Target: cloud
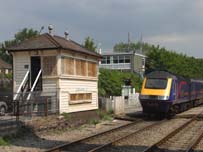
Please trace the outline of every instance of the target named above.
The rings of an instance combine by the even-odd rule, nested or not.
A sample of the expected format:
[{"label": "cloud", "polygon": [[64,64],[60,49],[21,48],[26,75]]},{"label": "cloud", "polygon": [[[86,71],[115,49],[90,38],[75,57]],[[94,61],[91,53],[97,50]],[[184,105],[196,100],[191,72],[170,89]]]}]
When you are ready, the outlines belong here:
[{"label": "cloud", "polygon": [[169,33],[171,34],[166,34],[149,37],[145,38],[145,42],[147,42],[151,44],[159,45],[162,47],[164,47],[171,50],[176,50],[177,52],[186,54],[190,56],[198,57],[202,57],[201,53],[202,48],[199,46],[201,46],[201,42],[203,38],[203,33]]},{"label": "cloud", "polygon": [[[20,2],[16,0],[6,0],[0,7],[0,18],[1,22],[0,27],[0,41],[11,39],[16,32],[25,27],[30,27],[39,30],[42,25],[47,26],[50,24],[54,25],[55,34],[62,35],[65,30],[69,30],[71,38],[80,43],[83,43],[85,37],[90,36],[94,38],[97,43],[102,43],[101,47],[106,48],[112,48],[114,44],[122,41],[127,42],[127,33],[130,32],[132,41],[138,41],[141,34],[152,43],[160,43],[167,46],[166,47],[185,52],[190,52],[187,54],[199,54],[199,56],[203,56],[201,53],[202,43],[199,39],[202,39],[203,28],[203,2],[200,0],[193,1],[189,0],[178,0],[174,1],[168,0],[107,0],[100,1],[90,0],[81,0],[77,1],[73,0],[58,0],[60,1],[52,0],[21,0]],[[199,52],[188,51],[187,43],[192,43],[193,48]],[[47,32],[46,28],[43,32]]]}]

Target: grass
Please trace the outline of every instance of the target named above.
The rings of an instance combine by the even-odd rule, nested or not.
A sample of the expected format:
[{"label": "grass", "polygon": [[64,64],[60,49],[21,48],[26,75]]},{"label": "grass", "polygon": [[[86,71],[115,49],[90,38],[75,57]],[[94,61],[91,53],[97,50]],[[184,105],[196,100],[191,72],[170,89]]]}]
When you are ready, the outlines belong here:
[{"label": "grass", "polygon": [[61,114],[64,118],[64,119],[69,120],[71,117],[69,113],[65,113],[65,112]]},{"label": "grass", "polygon": [[109,120],[109,121],[113,119],[113,111],[105,112],[101,110],[97,110],[97,112],[96,112],[100,119],[105,121]]},{"label": "grass", "polygon": [[0,146],[6,146],[10,145],[10,143],[9,139],[2,137],[0,137]]},{"label": "grass", "polygon": [[96,119],[93,119],[89,121],[90,124],[95,125],[99,123],[100,121]]}]

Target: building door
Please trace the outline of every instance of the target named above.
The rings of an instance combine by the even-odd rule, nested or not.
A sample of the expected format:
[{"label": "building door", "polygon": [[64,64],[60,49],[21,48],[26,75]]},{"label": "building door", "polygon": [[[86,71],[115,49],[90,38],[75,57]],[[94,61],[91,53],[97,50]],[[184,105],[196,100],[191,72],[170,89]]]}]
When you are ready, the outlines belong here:
[{"label": "building door", "polygon": [[[36,57],[31,57],[31,87],[32,87],[40,70],[41,68],[41,58],[38,56],[34,56]],[[34,91],[38,91],[42,90],[42,75],[40,75],[40,77],[34,90]]]}]

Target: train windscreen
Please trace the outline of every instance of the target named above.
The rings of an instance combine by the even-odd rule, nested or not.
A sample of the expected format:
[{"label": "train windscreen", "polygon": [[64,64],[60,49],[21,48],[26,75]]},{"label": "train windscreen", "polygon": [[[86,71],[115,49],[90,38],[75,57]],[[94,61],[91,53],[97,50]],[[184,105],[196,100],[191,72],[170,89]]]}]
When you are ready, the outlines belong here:
[{"label": "train windscreen", "polygon": [[155,78],[157,79],[153,78],[154,79],[150,78],[146,80],[145,88],[152,89],[165,89],[167,86],[167,79],[159,79]]}]

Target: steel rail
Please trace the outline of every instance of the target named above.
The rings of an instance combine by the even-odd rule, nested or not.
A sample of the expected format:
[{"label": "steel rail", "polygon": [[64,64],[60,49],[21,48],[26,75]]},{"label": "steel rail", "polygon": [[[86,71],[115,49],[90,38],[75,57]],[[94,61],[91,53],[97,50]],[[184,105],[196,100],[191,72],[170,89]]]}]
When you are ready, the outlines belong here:
[{"label": "steel rail", "polygon": [[194,149],[201,140],[203,137],[203,128],[201,132],[195,139],[194,142],[189,145],[186,151],[187,152],[193,152],[194,150]]},{"label": "steel rail", "polygon": [[107,134],[112,132],[119,131],[119,130],[127,128],[136,124],[143,121],[143,120],[140,119],[140,120],[135,121],[125,125],[120,126],[110,130],[99,133],[91,136],[80,139],[69,143],[67,143],[57,146],[45,151],[46,152],[60,152],[60,151],[65,149],[69,147],[80,143],[81,142],[87,141],[94,138],[99,137],[99,136]]},{"label": "steel rail", "polygon": [[198,118],[198,116],[202,114],[202,112],[198,114],[194,116],[194,117],[187,121],[179,127],[174,130],[160,140],[148,148],[143,151],[144,152],[152,152],[156,149],[162,144],[175,135],[181,130],[188,126],[188,125],[194,121]]},{"label": "steel rail", "polygon": [[168,120],[163,119],[165,120],[163,120],[159,122],[154,123],[138,130],[134,132],[123,137],[121,137],[113,141],[103,145],[97,147],[87,152],[98,152],[103,149],[116,143],[122,140],[126,139],[131,136],[138,134],[143,131],[147,130],[153,127],[161,124],[162,123],[166,122]]}]

